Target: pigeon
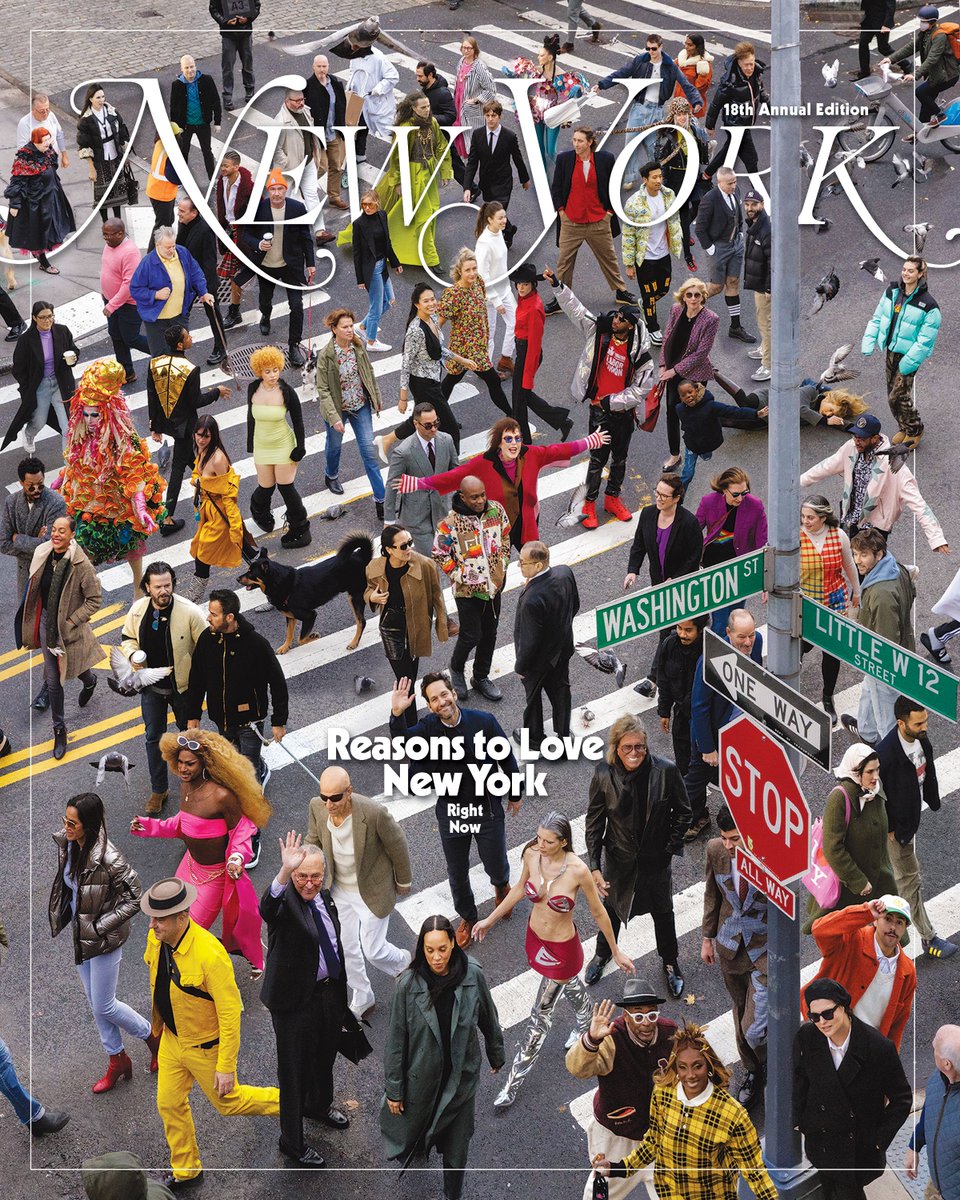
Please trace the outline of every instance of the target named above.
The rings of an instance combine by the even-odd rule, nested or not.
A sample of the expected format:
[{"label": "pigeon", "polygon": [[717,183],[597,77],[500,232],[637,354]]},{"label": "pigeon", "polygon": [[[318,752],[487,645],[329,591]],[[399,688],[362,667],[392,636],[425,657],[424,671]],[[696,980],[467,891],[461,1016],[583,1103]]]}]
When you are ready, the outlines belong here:
[{"label": "pigeon", "polygon": [[323,510],[319,515],[322,520],[334,521],[341,517],[346,511],[345,506],[338,504],[334,504]]},{"label": "pigeon", "polygon": [[[593,650],[586,654],[582,655],[585,661],[604,673],[611,674],[615,676],[618,687],[622,687],[625,679],[627,666],[609,649]],[[578,648],[588,648],[586,643],[578,643]]]},{"label": "pigeon", "polygon": [[156,459],[156,464],[160,475],[165,478],[167,477],[172,457],[172,448],[170,443],[165,442],[158,448]]},{"label": "pigeon", "polygon": [[862,155],[856,154],[852,152],[841,150],[834,155],[834,160],[840,163],[852,164],[861,169],[866,169],[866,162]]},{"label": "pigeon", "polygon": [[917,255],[922,254],[927,236],[929,232],[935,226],[931,223],[927,222],[919,222],[914,224],[904,225],[903,231],[913,233],[914,243],[914,251]]},{"label": "pigeon", "polygon": [[836,88],[838,81],[839,64],[839,59],[835,59],[832,64],[823,64],[822,69],[822,73],[825,83],[828,88]]},{"label": "pigeon", "polygon": [[0,731],[0,759],[12,753],[12,745],[9,739],[1,728]]},{"label": "pigeon", "polygon": [[107,772],[122,773],[125,781],[129,787],[128,774],[134,766],[125,755],[117,751],[113,751],[104,755],[98,760],[91,760],[90,765],[97,767],[96,786],[101,785]]},{"label": "pigeon", "polygon": [[832,221],[826,218],[818,217],[820,223],[817,228],[816,233],[820,234],[828,232],[832,227]]},{"label": "pigeon", "polygon": [[169,675],[173,667],[135,669],[119,646],[111,647],[110,660],[113,675],[107,678],[108,686],[117,694],[127,697],[134,697],[143,690]]},{"label": "pigeon", "polygon": [[889,459],[891,474],[895,474],[900,471],[912,450],[912,446],[904,442],[891,446],[886,449],[876,451],[877,456],[887,456]]},{"label": "pigeon", "polygon": [[844,361],[849,354],[852,348],[850,344],[845,344],[837,348],[834,352],[827,367],[820,377],[820,383],[831,384],[855,378],[860,374],[859,370],[848,368],[843,365]]},{"label": "pigeon", "polygon": [[595,719],[595,714],[592,710],[585,706],[580,711],[580,718],[584,726],[589,726]]},{"label": "pigeon", "polygon": [[891,186],[895,188],[910,176],[911,172],[910,167],[904,159],[898,154],[894,153],[892,159],[897,178]]},{"label": "pigeon", "polygon": [[825,303],[836,296],[840,288],[840,282],[834,268],[829,271],[815,287],[815,300],[808,314],[811,317],[821,310]]},{"label": "pigeon", "polygon": [[811,154],[806,150],[805,145],[801,142],[800,149],[800,165],[802,170],[806,171],[809,176],[812,172],[814,167],[814,160]]},{"label": "pigeon", "polygon": [[881,282],[885,282],[885,277],[882,269],[879,264],[879,258],[875,257],[870,259],[860,261],[859,264],[860,269],[865,271]]},{"label": "pigeon", "polygon": [[584,481],[572,494],[567,510],[560,517],[557,521],[557,525],[564,528],[578,525],[584,520],[583,506],[586,495],[586,484]]},{"label": "pigeon", "polygon": [[908,165],[912,175],[915,180],[927,181],[931,165],[930,161],[923,158],[914,151],[912,158]]},{"label": "pigeon", "polygon": [[375,680],[369,676],[361,675],[356,675],[354,678],[355,691],[357,695],[361,695],[371,690],[375,684]]}]

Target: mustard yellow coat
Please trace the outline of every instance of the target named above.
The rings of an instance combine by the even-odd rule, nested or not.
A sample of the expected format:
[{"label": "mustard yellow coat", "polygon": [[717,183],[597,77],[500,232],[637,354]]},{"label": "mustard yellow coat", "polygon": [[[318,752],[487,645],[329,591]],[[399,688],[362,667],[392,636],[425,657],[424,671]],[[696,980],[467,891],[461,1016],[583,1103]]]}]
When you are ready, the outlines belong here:
[{"label": "mustard yellow coat", "polygon": [[242,562],[243,521],[237,502],[240,479],[233,467],[223,474],[201,477],[197,469],[192,472],[192,483],[195,489],[200,484],[199,503],[199,525],[190,547],[190,556],[209,566],[232,568],[240,566]]}]

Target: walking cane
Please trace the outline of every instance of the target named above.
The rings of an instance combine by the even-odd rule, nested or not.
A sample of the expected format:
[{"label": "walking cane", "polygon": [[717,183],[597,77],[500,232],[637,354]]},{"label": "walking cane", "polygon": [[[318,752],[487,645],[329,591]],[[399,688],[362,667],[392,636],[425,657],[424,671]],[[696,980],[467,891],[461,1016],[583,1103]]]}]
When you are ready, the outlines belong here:
[{"label": "walking cane", "polygon": [[292,761],[301,767],[316,783],[319,788],[320,782],[318,777],[311,771],[305,765],[300,759],[296,757],[282,741],[278,743],[272,738],[266,738],[257,727],[254,723],[248,726],[255,732],[261,742],[265,746],[280,745],[285,751]]}]

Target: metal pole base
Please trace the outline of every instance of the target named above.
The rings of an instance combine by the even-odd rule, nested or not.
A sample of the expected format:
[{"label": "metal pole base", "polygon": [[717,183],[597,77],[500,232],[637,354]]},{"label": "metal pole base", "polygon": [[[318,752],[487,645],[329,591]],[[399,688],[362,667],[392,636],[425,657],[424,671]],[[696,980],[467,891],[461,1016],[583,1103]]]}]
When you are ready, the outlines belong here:
[{"label": "metal pole base", "polygon": [[[776,1169],[767,1162],[764,1157],[768,1172],[776,1187],[781,1200],[824,1200],[818,1173],[805,1159],[796,1168]],[[738,1200],[752,1200],[754,1193],[741,1176],[738,1182]]]}]

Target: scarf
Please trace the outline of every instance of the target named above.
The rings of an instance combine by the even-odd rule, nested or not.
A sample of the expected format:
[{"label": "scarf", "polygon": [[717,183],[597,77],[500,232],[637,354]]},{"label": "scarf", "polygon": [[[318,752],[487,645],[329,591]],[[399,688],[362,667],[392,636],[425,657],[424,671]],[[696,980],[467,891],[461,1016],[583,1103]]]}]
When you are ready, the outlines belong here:
[{"label": "scarf", "polygon": [[430,998],[430,1007],[435,1007],[437,1000],[441,993],[451,989],[456,989],[462,982],[465,976],[467,968],[467,957],[465,953],[460,947],[455,945],[449,963],[449,968],[446,975],[438,975],[425,963],[425,969],[416,971],[426,983]]},{"label": "scarf", "polygon": [[71,566],[69,550],[60,561],[54,564],[53,575],[49,589],[45,613],[46,625],[46,643],[48,647],[60,646],[61,642],[58,621],[59,606]]}]

